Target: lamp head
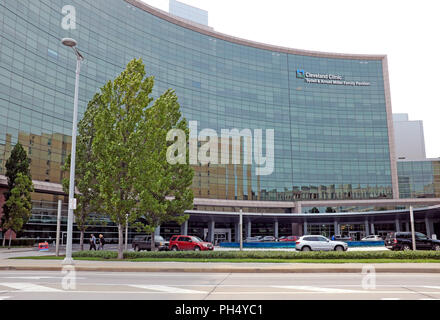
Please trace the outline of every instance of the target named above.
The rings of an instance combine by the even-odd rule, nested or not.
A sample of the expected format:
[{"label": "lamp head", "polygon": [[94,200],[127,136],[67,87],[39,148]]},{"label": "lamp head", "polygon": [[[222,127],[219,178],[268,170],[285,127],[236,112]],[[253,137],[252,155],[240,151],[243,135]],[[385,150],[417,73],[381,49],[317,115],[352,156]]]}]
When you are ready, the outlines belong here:
[{"label": "lamp head", "polygon": [[75,40],[71,38],[63,38],[61,41],[63,45],[70,47],[74,48],[77,44],[76,40]]}]

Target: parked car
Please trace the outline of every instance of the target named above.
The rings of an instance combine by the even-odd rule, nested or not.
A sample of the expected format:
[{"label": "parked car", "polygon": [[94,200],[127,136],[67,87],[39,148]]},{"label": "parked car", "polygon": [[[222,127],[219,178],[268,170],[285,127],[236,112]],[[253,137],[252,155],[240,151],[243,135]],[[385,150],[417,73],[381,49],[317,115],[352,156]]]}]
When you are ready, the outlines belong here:
[{"label": "parked car", "polygon": [[[133,240],[132,244],[132,248],[136,251],[146,250],[149,251],[151,250],[151,235],[136,235]],[[168,250],[168,242],[166,242],[162,236],[156,235],[155,238],[155,247],[160,251]]]},{"label": "parked car", "polygon": [[377,235],[371,235],[367,236],[361,239],[361,241],[383,241],[383,238],[381,236]]},{"label": "parked car", "polygon": [[336,235],[334,237],[334,241],[351,241],[353,240],[352,237],[348,236]]},{"label": "parked car", "polygon": [[347,243],[340,241],[333,241],[323,236],[319,235],[306,235],[308,236],[303,236],[299,238],[296,242],[296,247],[295,247],[297,251],[347,251],[348,247]]},{"label": "parked car", "polygon": [[297,236],[289,236],[285,237],[282,237],[278,240],[281,242],[291,242],[296,241],[300,238]]},{"label": "parked car", "polygon": [[[387,249],[394,250],[412,250],[412,236],[411,232],[392,232],[387,235],[385,241],[385,245]],[[436,240],[429,238],[424,234],[415,231],[415,235],[416,249],[419,250],[435,250],[440,251],[440,240]]]},{"label": "parked car", "polygon": [[253,242],[262,242],[263,237],[261,236],[255,236],[253,237],[249,237],[244,240],[244,242],[248,243]]},{"label": "parked car", "polygon": [[273,236],[264,236],[262,239],[263,242],[277,242],[277,238]]},{"label": "parked car", "polygon": [[199,251],[214,250],[213,244],[209,242],[206,242],[195,236],[175,235],[171,237],[169,244],[169,249],[173,251],[177,251],[190,250]]}]

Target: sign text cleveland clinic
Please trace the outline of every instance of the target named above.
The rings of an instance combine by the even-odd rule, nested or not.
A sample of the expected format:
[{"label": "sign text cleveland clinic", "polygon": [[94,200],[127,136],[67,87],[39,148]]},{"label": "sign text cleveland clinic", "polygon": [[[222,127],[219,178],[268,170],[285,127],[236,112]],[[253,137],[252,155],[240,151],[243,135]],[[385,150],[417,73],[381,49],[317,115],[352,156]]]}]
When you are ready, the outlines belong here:
[{"label": "sign text cleveland clinic", "polygon": [[296,77],[300,79],[304,79],[306,83],[324,84],[331,85],[357,86],[370,86],[371,84],[370,82],[360,81],[348,81],[343,79],[345,78],[341,75],[331,74],[325,74],[305,72],[305,70],[297,69],[296,73]]}]

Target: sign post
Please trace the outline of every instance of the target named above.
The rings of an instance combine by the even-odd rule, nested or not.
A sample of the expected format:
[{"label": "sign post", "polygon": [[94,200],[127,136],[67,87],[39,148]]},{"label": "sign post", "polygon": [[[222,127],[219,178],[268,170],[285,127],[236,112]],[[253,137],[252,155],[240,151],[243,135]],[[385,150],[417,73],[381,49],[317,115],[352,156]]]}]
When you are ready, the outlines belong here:
[{"label": "sign post", "polygon": [[244,250],[243,249],[243,222],[242,209],[240,209],[240,213],[239,217],[240,215],[239,226],[239,234],[240,236],[239,235],[240,247],[240,251]]},{"label": "sign post", "polygon": [[126,214],[126,223],[125,238],[125,251],[129,250],[128,249],[128,214]]},{"label": "sign post", "polygon": [[411,226],[412,244],[413,250],[416,250],[415,231],[414,224],[414,217],[413,208],[414,207],[410,206],[410,220]]}]

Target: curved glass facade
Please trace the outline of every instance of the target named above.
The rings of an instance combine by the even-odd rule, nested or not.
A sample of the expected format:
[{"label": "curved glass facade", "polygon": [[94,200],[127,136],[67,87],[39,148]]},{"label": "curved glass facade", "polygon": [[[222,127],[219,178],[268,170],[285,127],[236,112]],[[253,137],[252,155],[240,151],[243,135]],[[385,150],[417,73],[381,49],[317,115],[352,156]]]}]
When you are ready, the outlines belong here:
[{"label": "curved glass facade", "polygon": [[397,161],[400,198],[440,198],[440,160],[427,160],[423,161]]},{"label": "curved glass facade", "polygon": [[[210,128],[220,133],[221,129],[274,129],[274,169],[272,175],[255,176],[255,165],[225,165],[197,166],[193,186],[196,198],[252,200],[363,199],[393,197],[385,86],[382,57],[358,58],[297,54],[265,49],[229,41],[180,26],[136,7],[123,0],[71,0],[67,3],[63,0],[5,0],[0,3],[0,138],[0,174],[4,174],[4,166],[13,145],[19,141],[26,147],[32,159],[32,175],[35,180],[61,182],[61,166],[70,150],[75,61],[74,54],[59,43],[62,37],[75,37],[86,60],[81,69],[80,90],[80,113],[83,113],[88,101],[105,82],[119,74],[131,59],[141,57],[146,65],[147,73],[156,78],[155,97],[170,87],[176,90],[185,118],[198,122],[198,129]],[[76,7],[76,29],[67,31],[61,27],[62,7],[67,4]]]}]

